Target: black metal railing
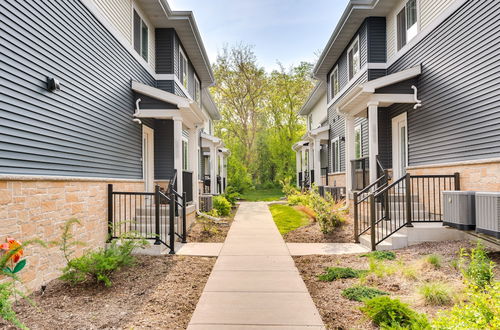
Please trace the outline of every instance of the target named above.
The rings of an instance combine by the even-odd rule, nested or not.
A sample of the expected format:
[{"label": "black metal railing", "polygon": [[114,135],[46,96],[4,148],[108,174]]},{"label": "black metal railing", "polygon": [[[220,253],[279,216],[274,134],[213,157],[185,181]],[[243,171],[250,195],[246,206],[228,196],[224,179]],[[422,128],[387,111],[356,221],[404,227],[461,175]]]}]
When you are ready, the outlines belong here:
[{"label": "black metal railing", "polygon": [[221,194],[222,190],[221,192],[221,183],[222,185],[221,177],[222,176],[218,175],[216,177],[217,193],[220,194]]},{"label": "black metal railing", "polygon": [[299,187],[301,187],[302,189],[303,185],[303,173],[301,172],[298,173],[298,177]]},{"label": "black metal railing", "polygon": [[[186,219],[186,193],[179,194],[174,187],[177,187],[177,169],[175,169],[173,178],[170,180],[168,188],[168,193],[170,197],[170,203],[169,207],[170,213],[174,215],[177,219],[177,224],[175,229],[174,234],[180,238],[182,243],[186,243],[187,236]],[[169,239],[173,239],[172,237]]]},{"label": "black metal railing", "polygon": [[360,159],[351,160],[352,172],[352,186],[353,190],[361,190],[365,188],[365,187],[369,185],[369,157],[359,158]]},{"label": "black metal railing", "polygon": [[183,191],[186,195],[186,202],[192,202],[193,200],[193,172],[189,171],[183,171],[182,175],[183,177]]},{"label": "black metal railing", "polygon": [[206,173],[203,177],[203,192],[206,193],[211,193],[211,176],[207,174]]},{"label": "black metal railing", "polygon": [[342,201],[340,200],[345,200],[346,196],[346,188],[344,187],[336,187],[322,186],[318,186],[318,192],[320,196],[324,198],[329,194],[334,201],[337,202]]},{"label": "black metal railing", "polygon": [[306,171],[303,172],[303,180],[302,185],[301,187],[306,189],[310,188],[310,172],[306,170]]},{"label": "black metal railing", "polygon": [[321,169],[321,176],[325,176],[325,186],[328,186],[329,184],[328,171],[328,167],[324,167],[322,168]]}]

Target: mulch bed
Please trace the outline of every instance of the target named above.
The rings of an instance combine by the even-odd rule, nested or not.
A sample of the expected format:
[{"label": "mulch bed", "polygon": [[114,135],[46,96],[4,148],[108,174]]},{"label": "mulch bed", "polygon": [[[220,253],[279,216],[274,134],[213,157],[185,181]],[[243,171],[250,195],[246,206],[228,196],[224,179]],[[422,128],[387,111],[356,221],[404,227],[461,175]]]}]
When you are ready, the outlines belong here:
[{"label": "mulch bed", "polygon": [[[179,256],[137,256],[136,266],[117,272],[112,278],[113,286],[109,288],[93,285],[77,286],[73,287],[59,280],[55,280],[49,283],[44,293],[36,292],[30,298],[35,302],[36,308],[22,300],[14,307],[21,321],[31,329],[99,329],[103,328],[124,329],[157,328],[167,329],[186,329],[215,261],[216,258]],[[7,324],[0,320],[0,328],[8,328]]]},{"label": "mulch bed", "polygon": [[[378,288],[390,293],[391,297],[400,299],[408,303],[417,311],[424,312],[431,317],[435,315],[437,311],[448,307],[436,307],[426,305],[416,291],[421,282],[430,281],[442,281],[459,290],[463,287],[461,273],[451,265],[452,260],[457,259],[459,248],[464,247],[470,248],[475,245],[468,241],[450,241],[443,242],[425,243],[399,250],[395,250],[397,257],[396,261],[385,261],[399,266],[399,270],[408,267],[417,268],[417,280],[408,279],[398,271],[394,274],[379,278],[372,274],[368,275],[365,285]],[[369,269],[369,260],[359,255],[316,256],[308,256],[294,257],[295,263],[299,270],[327,328],[332,329],[372,329],[377,328],[358,310],[364,303],[348,300],[341,295],[342,290],[358,284],[360,279],[343,279],[330,282],[322,282],[317,279],[317,275],[323,272],[325,268],[333,266],[342,267],[351,267],[355,269]],[[437,254],[441,256],[441,268],[436,269],[422,261],[428,254]],[[490,256],[494,261],[498,261],[500,254],[496,252]],[[498,276],[498,266],[496,270]]]},{"label": "mulch bed", "polygon": [[316,221],[312,221],[309,225],[298,228],[284,235],[283,236],[286,242],[293,243],[354,243],[354,237],[353,220],[350,216],[346,216],[346,221],[337,228],[331,234],[323,234],[320,229],[319,225]]},{"label": "mulch bed", "polygon": [[230,215],[221,219],[221,222],[216,222],[214,221],[210,222],[210,228],[214,229],[209,232],[205,231],[203,221],[210,221],[203,218],[197,216],[195,223],[191,226],[188,232],[188,236],[187,241],[190,242],[217,243],[222,243],[224,242],[235,215],[237,211],[237,206],[232,208]]}]

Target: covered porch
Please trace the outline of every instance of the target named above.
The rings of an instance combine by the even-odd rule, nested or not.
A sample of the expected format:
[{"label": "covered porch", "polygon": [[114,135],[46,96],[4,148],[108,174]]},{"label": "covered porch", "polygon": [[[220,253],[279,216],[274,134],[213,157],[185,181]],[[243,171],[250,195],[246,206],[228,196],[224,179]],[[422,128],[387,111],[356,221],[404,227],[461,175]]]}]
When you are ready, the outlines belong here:
[{"label": "covered porch", "polygon": [[223,141],[219,138],[202,132],[200,136],[201,138],[201,143],[200,182],[201,182],[200,189],[203,194],[209,194],[216,195],[225,193],[227,185],[227,158],[230,154],[229,149],[225,148]]}]

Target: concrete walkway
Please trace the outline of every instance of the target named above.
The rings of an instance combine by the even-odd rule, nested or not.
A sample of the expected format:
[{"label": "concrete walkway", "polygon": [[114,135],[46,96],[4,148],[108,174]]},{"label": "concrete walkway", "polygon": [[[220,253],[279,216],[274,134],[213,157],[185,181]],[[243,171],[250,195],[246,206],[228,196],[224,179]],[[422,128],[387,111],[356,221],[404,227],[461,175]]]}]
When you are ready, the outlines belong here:
[{"label": "concrete walkway", "polygon": [[291,257],[288,249],[274,223],[266,203],[258,202],[256,203],[241,203],[225,242],[187,329],[193,330],[204,329],[324,329],[323,322]]}]

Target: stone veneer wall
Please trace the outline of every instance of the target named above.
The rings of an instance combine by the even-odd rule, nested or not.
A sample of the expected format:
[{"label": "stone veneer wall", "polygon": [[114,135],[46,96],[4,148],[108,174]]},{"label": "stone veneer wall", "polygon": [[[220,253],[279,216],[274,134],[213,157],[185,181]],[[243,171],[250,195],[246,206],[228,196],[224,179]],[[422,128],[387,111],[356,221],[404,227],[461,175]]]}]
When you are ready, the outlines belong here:
[{"label": "stone veneer wall", "polygon": [[336,173],[334,174],[330,173],[328,174],[329,178],[329,186],[340,187],[346,187],[346,176],[345,172],[340,172],[342,173]]},{"label": "stone veneer wall", "polygon": [[[107,236],[107,183],[113,183],[115,191],[144,191],[144,181],[121,180],[111,181],[88,179],[21,179],[13,177],[11,178],[0,178],[0,240],[3,244],[6,237],[12,237],[23,242],[36,238],[47,242],[59,239],[62,231],[62,227],[66,220],[77,217],[81,222],[81,226],[76,226],[74,232],[76,239],[85,242],[87,246],[79,247],[77,255],[81,255],[85,250],[104,246]],[[25,250],[25,256],[28,262],[26,267],[20,274],[25,283],[28,290],[36,290],[42,285],[59,276],[61,268],[65,266],[61,252],[57,246],[46,248],[35,245],[30,245]]]}]

